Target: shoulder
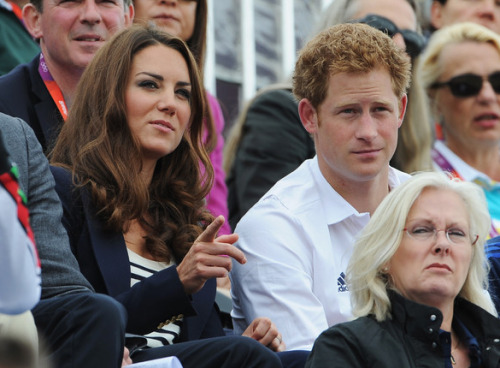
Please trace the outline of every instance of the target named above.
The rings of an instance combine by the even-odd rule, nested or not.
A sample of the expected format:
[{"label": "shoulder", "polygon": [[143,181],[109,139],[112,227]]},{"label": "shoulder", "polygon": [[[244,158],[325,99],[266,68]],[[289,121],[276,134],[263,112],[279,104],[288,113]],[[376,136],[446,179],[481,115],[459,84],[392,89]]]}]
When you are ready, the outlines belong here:
[{"label": "shoulder", "polygon": [[50,168],[53,175],[56,180],[62,183],[68,184],[72,183],[72,179],[71,178],[72,176],[70,171],[64,168],[56,166],[51,166]]},{"label": "shoulder", "polygon": [[392,167],[389,167],[389,171],[388,175],[389,183],[390,188],[392,189],[403,183],[408,180],[411,176],[411,175],[401,171]]},{"label": "shoulder", "polygon": [[50,166],[51,172],[55,180],[55,188],[64,207],[68,209],[68,206],[74,206],[77,201],[81,198],[81,191],[76,189],[71,171],[65,168],[54,166]]},{"label": "shoulder", "polygon": [[[418,357],[408,355],[407,349],[408,343],[401,334],[397,333],[391,329],[390,321],[379,323],[369,315],[349,322],[338,324],[324,331],[316,340],[309,360],[317,362],[318,366],[341,367],[399,367],[422,366],[421,362],[414,363]],[[387,346],[390,346],[390,354],[387,353]],[[427,361],[426,366],[430,366]]]},{"label": "shoulder", "polygon": [[36,154],[43,154],[41,147],[31,127],[26,122],[19,118],[4,114],[0,112],[0,128],[7,150],[17,165],[28,164],[26,161],[28,157],[32,158]]},{"label": "shoulder", "polygon": [[287,104],[290,106],[295,105],[296,107],[297,102],[293,94],[290,86],[283,85],[269,88],[259,93],[253,100],[253,104],[257,104],[269,102],[276,103],[282,103]]},{"label": "shoulder", "polygon": [[56,166],[49,166],[56,183],[56,190],[61,198],[65,196],[61,194],[69,193],[73,191],[73,180],[72,175],[70,171],[64,168]]},{"label": "shoulder", "polygon": [[313,172],[314,159],[308,159],[301,164],[298,168],[280,180],[259,200],[258,204],[268,201],[272,198],[279,201],[286,208],[293,212],[297,211],[301,212],[305,208],[307,208],[319,200],[319,194],[316,188]]},{"label": "shoulder", "polygon": [[333,353],[336,352],[349,355],[348,351],[351,353],[364,351],[370,346],[379,346],[381,327],[373,318],[365,316],[351,321],[337,324],[322,332],[319,337],[315,340],[313,351],[317,354],[321,352],[325,353],[328,349]]},{"label": "shoulder", "polygon": [[300,120],[298,113],[298,104],[291,90],[284,88],[272,88],[261,92],[254,97],[251,101],[248,108],[248,115],[257,114],[271,115],[267,120],[277,120],[278,116],[288,117],[289,118],[292,116],[296,118],[294,121],[298,119]]},{"label": "shoulder", "polygon": [[[0,94],[5,95],[10,95],[12,91],[3,89],[3,87],[8,86],[12,86],[18,89],[23,86],[26,86],[27,81],[32,78],[30,77],[36,70],[38,66],[38,60],[39,56],[36,56],[31,62],[19,65],[12,70],[7,74],[0,77],[0,86],[2,87],[0,90]],[[20,86],[19,83],[23,83]]]},{"label": "shoulder", "polygon": [[24,134],[26,127],[30,129],[29,127],[22,119],[5,114],[0,112],[0,128],[2,133],[9,134],[14,134],[12,133],[20,134]]},{"label": "shoulder", "polygon": [[333,338],[348,337],[359,341],[364,340],[371,337],[374,331],[381,331],[381,325],[374,318],[367,316],[363,317],[357,318],[351,321],[340,323],[333,326],[324,331],[321,335],[325,338]]},{"label": "shoulder", "polygon": [[[307,160],[293,172],[281,179],[243,216],[237,226],[236,232],[244,232],[248,231],[253,232],[257,229],[260,231],[274,230],[278,228],[282,230],[286,228],[290,231],[288,235],[295,231],[303,231],[304,227],[308,228],[311,222],[322,214],[321,202],[315,181],[312,179],[311,168],[311,160]],[[285,236],[281,230],[278,234],[267,234],[279,237]]]},{"label": "shoulder", "polygon": [[[0,77],[0,104],[2,111],[10,113],[20,106],[25,106],[33,104],[33,89],[40,88],[35,81],[38,65],[38,56],[28,63],[19,65],[7,74]],[[39,84],[43,83],[40,78]]]},{"label": "shoulder", "polygon": [[213,121],[218,133],[220,134],[224,128],[225,122],[224,123],[224,118],[220,104],[217,98],[207,91],[206,90],[206,94],[211,113],[212,115]]}]

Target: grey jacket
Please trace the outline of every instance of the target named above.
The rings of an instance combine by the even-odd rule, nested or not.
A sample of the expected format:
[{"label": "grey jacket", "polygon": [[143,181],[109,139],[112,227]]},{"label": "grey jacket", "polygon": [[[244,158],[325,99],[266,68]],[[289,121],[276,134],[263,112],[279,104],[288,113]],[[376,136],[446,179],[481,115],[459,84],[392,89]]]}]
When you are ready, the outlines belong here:
[{"label": "grey jacket", "polygon": [[38,141],[31,128],[23,120],[0,113],[0,130],[11,159],[17,166],[19,171],[19,183],[21,188],[27,196],[30,215],[30,223],[34,233],[42,268],[42,299],[66,293],[80,291],[90,291],[91,286],[79,270],[78,264],[71,251],[67,234],[61,222],[62,208],[57,194],[54,189],[55,183],[46,158]]}]

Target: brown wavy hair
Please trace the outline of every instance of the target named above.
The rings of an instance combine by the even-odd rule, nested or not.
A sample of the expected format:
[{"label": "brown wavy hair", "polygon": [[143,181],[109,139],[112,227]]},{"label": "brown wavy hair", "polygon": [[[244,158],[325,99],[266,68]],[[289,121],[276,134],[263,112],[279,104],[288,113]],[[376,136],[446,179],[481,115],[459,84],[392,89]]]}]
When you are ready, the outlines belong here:
[{"label": "brown wavy hair", "polygon": [[[207,112],[207,103],[196,62],[185,42],[158,29],[147,26],[134,25],[118,33],[99,50],[83,74],[78,86],[68,118],[62,129],[51,156],[51,164],[71,169],[76,187],[84,187],[89,191],[98,216],[108,230],[127,231],[127,224],[136,218],[146,231],[146,248],[158,260],[170,261],[173,256],[176,261],[180,261],[205,226],[212,220],[212,216],[204,209],[205,198],[213,183],[213,169],[202,141],[203,120],[210,116]],[[186,62],[192,87],[190,103],[191,115],[188,127],[178,147],[170,154],[158,160],[151,183],[146,185],[141,179],[142,160],[141,147],[128,127],[124,95],[134,57],[139,51],[154,45],[164,45],[179,52]]]}]

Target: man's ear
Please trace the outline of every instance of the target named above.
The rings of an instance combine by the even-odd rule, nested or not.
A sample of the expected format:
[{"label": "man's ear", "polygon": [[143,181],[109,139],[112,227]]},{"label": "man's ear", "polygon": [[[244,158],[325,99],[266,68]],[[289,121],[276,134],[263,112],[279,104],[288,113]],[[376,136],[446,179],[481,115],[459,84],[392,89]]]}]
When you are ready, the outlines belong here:
[{"label": "man's ear", "polygon": [[32,3],[27,3],[23,8],[22,12],[23,20],[25,24],[27,29],[33,38],[38,39],[42,38],[43,34],[41,24],[41,13],[37,9]]},{"label": "man's ear", "polygon": [[132,25],[135,14],[135,10],[133,4],[131,3],[128,7],[127,11],[125,11],[125,21],[124,23],[126,27]]},{"label": "man's ear", "polygon": [[444,5],[439,2],[440,1],[433,0],[431,5],[430,12],[430,21],[433,27],[437,29],[439,29],[443,27],[443,9]]},{"label": "man's ear", "polygon": [[302,124],[307,132],[311,134],[311,135],[317,132],[318,126],[318,115],[316,110],[312,104],[308,99],[304,98],[299,103],[298,110],[299,114]]},{"label": "man's ear", "polygon": [[399,112],[398,125],[398,129],[402,124],[407,108],[408,102],[408,98],[407,94],[404,94],[401,98],[400,102],[399,103]]}]

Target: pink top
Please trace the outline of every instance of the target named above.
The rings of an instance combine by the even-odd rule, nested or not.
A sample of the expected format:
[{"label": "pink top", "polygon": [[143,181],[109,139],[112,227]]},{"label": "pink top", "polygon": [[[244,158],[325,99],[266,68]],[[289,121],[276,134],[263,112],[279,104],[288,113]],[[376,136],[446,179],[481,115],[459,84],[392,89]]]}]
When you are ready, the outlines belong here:
[{"label": "pink top", "polygon": [[217,142],[216,146],[209,156],[214,169],[214,184],[207,198],[207,207],[211,213],[215,216],[223,215],[226,220],[219,232],[219,235],[223,235],[232,233],[228,221],[227,190],[225,182],[225,174],[222,166],[223,160],[224,139],[222,134],[225,122],[219,103],[216,98],[207,91],[206,90],[207,97],[212,114],[217,137]]}]

